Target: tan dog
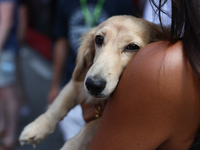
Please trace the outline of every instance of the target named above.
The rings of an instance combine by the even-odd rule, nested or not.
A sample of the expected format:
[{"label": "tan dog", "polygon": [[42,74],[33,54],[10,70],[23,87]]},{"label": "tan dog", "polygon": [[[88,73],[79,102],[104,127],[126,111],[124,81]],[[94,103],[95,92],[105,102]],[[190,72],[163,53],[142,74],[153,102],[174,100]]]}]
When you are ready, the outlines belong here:
[{"label": "tan dog", "polygon": [[[108,100],[110,96],[115,89],[124,70],[130,60],[136,52],[147,44],[156,40],[157,33],[147,21],[130,16],[114,16],[104,22],[91,30],[83,36],[77,59],[77,64],[71,80],[64,88],[46,112],[40,116],[34,121],[24,128],[19,139],[21,143],[35,144],[45,139],[45,137],[52,133],[60,120],[67,115],[67,114],[74,106],[83,102],[93,103],[98,100]],[[97,119],[85,125],[77,135],[66,143],[62,148],[62,150],[77,150],[86,149],[97,129],[100,119]]]}]

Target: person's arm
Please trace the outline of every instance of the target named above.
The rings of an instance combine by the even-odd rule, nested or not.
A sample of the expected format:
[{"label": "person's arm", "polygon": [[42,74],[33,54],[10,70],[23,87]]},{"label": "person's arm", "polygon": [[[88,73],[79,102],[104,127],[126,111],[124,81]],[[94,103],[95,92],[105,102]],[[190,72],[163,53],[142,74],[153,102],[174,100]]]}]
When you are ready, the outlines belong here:
[{"label": "person's arm", "polygon": [[193,142],[199,127],[200,122],[199,119],[200,109],[199,111],[200,104],[199,100],[200,96],[199,92],[200,88],[200,81],[194,73],[190,66],[186,57],[183,51],[181,42],[177,42],[175,45],[171,46],[166,42],[159,42],[148,45],[137,52],[127,67],[112,98],[107,104],[98,130],[94,138],[90,144],[88,150],[153,150],[157,149],[178,150],[188,150]]},{"label": "person's arm", "polygon": [[13,15],[15,3],[11,1],[7,1],[9,2],[1,2],[0,5],[0,53],[6,40],[12,27],[13,23]]},{"label": "person's arm", "polygon": [[66,18],[65,9],[65,8],[63,5],[63,1],[57,1],[56,6],[55,18],[54,19],[52,32],[52,36],[55,42],[54,44],[53,53],[54,51],[53,58],[54,59],[53,66],[53,77],[52,81],[51,88],[48,95],[48,102],[51,103],[52,103],[59,93],[61,89],[61,83],[60,85],[62,75],[63,73],[64,66],[66,61],[69,50],[68,36],[68,18]]},{"label": "person's arm", "polygon": [[50,91],[48,95],[48,101],[49,103],[53,102],[53,101],[56,97],[60,91],[60,83],[64,66],[65,65],[66,59],[68,52],[68,41],[64,38],[60,38],[56,40],[54,48],[54,59],[53,74],[53,78],[51,87]]},{"label": "person's arm", "polygon": [[19,43],[22,44],[24,42],[25,38],[25,36],[28,24],[28,13],[27,6],[25,4],[21,4],[18,9],[18,13],[19,13],[18,17],[19,19],[18,23],[17,38]]}]

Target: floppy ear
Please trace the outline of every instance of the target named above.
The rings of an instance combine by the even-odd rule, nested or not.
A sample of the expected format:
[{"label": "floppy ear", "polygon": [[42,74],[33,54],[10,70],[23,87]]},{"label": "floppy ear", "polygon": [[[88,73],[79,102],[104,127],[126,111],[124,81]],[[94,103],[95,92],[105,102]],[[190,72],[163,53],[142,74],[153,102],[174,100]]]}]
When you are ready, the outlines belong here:
[{"label": "floppy ear", "polygon": [[160,24],[153,24],[152,22],[151,26],[153,30],[151,31],[154,33],[151,34],[152,38],[151,36],[152,40],[151,38],[152,41],[150,42],[157,42],[155,41],[165,40],[167,38],[165,34],[165,32],[166,32],[170,29],[168,27],[164,27],[162,28]]},{"label": "floppy ear", "polygon": [[93,28],[81,37],[81,44],[79,48],[76,63],[77,63],[75,69],[73,73],[73,79],[76,81],[83,81],[85,77],[87,72],[91,66],[92,65],[95,53],[94,39],[94,35],[96,30],[96,28]]}]

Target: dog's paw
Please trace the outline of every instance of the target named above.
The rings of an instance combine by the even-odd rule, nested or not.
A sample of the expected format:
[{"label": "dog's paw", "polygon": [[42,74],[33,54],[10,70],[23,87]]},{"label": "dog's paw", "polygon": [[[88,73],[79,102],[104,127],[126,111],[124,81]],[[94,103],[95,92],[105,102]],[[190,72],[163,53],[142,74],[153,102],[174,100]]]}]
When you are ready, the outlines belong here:
[{"label": "dog's paw", "polygon": [[48,119],[45,115],[42,115],[39,117],[34,121],[25,127],[21,134],[19,138],[19,140],[21,144],[22,145],[26,144],[30,144],[34,146],[35,144],[40,142],[42,141],[50,134],[54,131],[56,124]]}]

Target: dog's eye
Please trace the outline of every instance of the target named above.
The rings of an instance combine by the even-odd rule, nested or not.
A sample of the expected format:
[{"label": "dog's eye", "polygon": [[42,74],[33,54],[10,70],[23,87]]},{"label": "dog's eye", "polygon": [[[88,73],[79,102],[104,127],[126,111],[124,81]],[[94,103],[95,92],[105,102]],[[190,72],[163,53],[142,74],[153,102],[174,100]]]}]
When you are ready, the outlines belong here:
[{"label": "dog's eye", "polygon": [[95,37],[95,43],[99,46],[101,46],[103,44],[104,38],[102,36],[98,35]]},{"label": "dog's eye", "polygon": [[135,52],[141,48],[137,45],[133,43],[129,44],[125,49],[125,51],[131,51]]}]

